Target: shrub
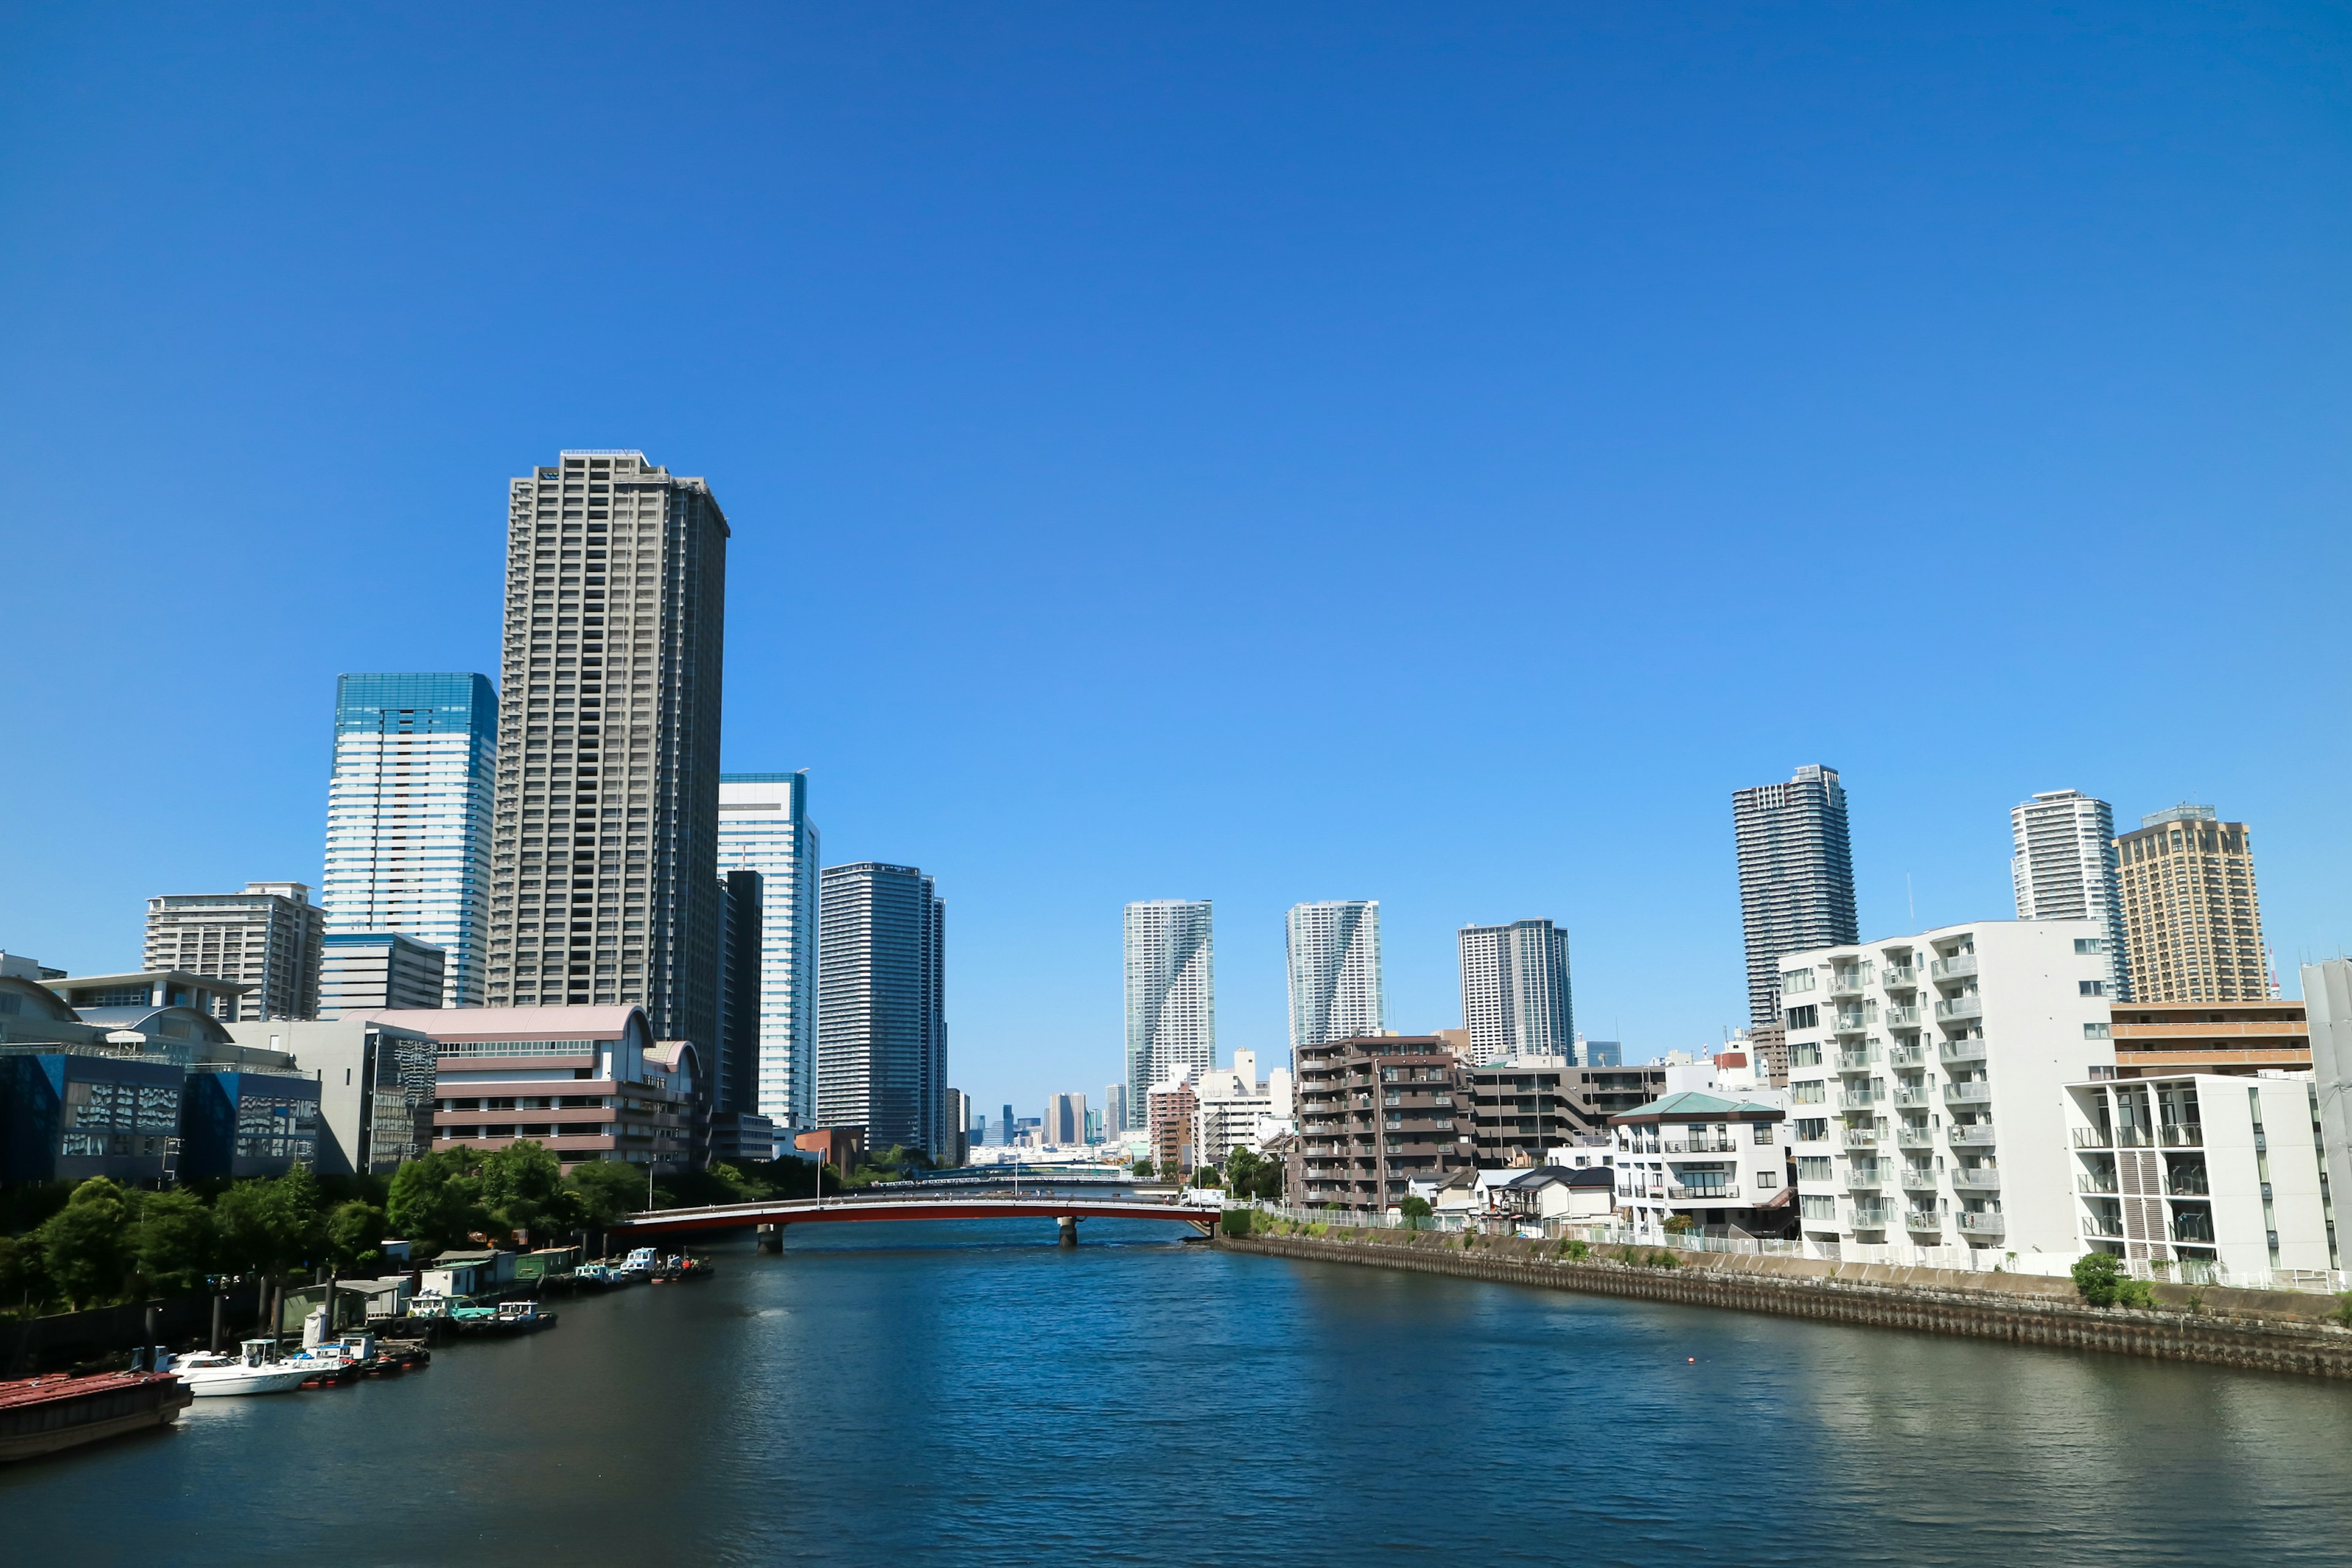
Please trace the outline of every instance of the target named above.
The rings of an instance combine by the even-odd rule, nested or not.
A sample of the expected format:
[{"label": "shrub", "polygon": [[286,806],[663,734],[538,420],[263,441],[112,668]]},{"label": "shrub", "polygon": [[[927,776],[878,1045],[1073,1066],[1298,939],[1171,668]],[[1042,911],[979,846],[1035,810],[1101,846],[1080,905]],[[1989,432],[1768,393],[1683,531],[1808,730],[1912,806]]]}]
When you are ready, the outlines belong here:
[{"label": "shrub", "polygon": [[1680,1259],[1671,1252],[1660,1249],[1654,1249],[1643,1261],[1649,1267],[1670,1269],[1680,1267]]},{"label": "shrub", "polygon": [[1222,1228],[1227,1237],[1246,1237],[1252,1234],[1254,1211],[1244,1208],[1231,1208],[1222,1211]]},{"label": "shrub", "polygon": [[1591,1248],[1588,1243],[1574,1239],[1561,1239],[1557,1249],[1559,1255],[1575,1261],[1583,1261],[1590,1256]]},{"label": "shrub", "polygon": [[[2330,1316],[2335,1322],[2347,1328],[2352,1328],[2352,1290],[2337,1294],[2336,1304]],[[2201,1310],[2201,1290],[2194,1300],[2194,1310]]]},{"label": "shrub", "polygon": [[2071,1273],[2081,1299],[2089,1305],[2104,1308],[2113,1306],[2117,1300],[2125,1273],[2120,1260],[2113,1253],[2093,1252],[2078,1259],[2072,1267]]},{"label": "shrub", "polygon": [[2157,1305],[2151,1284],[2147,1281],[2128,1278],[2117,1281],[2116,1302],[2119,1306],[2142,1310],[2153,1310]]}]

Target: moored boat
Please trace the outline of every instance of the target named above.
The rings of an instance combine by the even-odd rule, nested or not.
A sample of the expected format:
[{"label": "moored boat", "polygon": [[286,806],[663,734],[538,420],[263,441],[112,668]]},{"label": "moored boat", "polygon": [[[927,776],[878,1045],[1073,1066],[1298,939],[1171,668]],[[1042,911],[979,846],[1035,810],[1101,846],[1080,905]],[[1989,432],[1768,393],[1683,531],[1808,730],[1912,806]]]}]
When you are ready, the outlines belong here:
[{"label": "moored boat", "polygon": [[290,1364],[278,1359],[276,1342],[267,1338],[244,1341],[236,1356],[215,1352],[201,1352],[179,1358],[173,1370],[194,1396],[201,1397],[268,1394],[296,1391],[311,1370],[304,1364]]},{"label": "moored boat", "polygon": [[134,1372],[85,1376],[51,1376],[0,1383],[0,1461],[34,1458],[105,1438],[170,1424],[191,1401],[192,1392],[173,1373]]}]

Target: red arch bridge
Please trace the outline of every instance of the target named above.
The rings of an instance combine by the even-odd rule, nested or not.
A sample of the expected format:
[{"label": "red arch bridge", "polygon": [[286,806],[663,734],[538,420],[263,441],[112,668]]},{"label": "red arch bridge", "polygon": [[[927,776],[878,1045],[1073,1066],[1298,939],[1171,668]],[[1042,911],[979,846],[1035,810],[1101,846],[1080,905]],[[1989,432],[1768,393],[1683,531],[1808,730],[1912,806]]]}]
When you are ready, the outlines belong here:
[{"label": "red arch bridge", "polygon": [[873,1198],[829,1197],[646,1211],[615,1222],[607,1231],[612,1239],[656,1237],[701,1230],[757,1227],[762,1247],[780,1247],[782,1230],[791,1225],[1031,1218],[1055,1219],[1063,1245],[1076,1245],[1077,1222],[1087,1219],[1141,1220],[1186,1225],[1203,1236],[1213,1235],[1221,1216],[1217,1209],[1147,1199],[992,1194],[965,1196],[899,1194]]}]

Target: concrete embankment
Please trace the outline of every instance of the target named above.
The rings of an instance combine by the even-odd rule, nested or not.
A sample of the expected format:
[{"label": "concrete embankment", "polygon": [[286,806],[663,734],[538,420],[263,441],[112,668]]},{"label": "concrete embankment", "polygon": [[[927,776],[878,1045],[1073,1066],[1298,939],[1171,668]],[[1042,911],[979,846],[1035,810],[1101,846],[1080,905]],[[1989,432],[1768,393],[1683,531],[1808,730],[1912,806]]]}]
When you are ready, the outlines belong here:
[{"label": "concrete embankment", "polygon": [[1245,1238],[1220,1236],[1215,1245],[1235,1252],[1369,1266],[1826,1321],[2301,1374],[2352,1378],[2352,1332],[2322,1320],[2336,1304],[2326,1296],[2158,1285],[2158,1310],[2101,1310],[2080,1303],[2070,1280],[2023,1275],[1844,1265],[1810,1259],[1635,1247],[1628,1263],[1618,1247],[1596,1248],[1583,1259],[1566,1255],[1558,1243],[1422,1233],[1336,1229],[1326,1235],[1258,1233]]}]

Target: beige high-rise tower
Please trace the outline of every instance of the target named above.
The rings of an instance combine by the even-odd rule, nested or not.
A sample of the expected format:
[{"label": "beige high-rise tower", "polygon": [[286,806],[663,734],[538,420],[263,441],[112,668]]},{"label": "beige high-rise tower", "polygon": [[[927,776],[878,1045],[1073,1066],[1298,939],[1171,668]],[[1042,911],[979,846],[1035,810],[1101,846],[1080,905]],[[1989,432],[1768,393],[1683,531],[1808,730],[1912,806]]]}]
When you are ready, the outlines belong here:
[{"label": "beige high-rise tower", "polygon": [[716,1047],[719,961],[718,802],[727,521],[703,479],[674,477],[635,451],[564,451],[558,464],[511,481],[487,988],[490,1006],[642,1004],[656,1038],[692,1040],[709,1056]]},{"label": "beige high-rise tower", "polygon": [[2212,807],[2186,804],[2143,817],[2141,829],[2116,838],[2133,1000],[2145,1003],[2263,1000],[2272,994],[2247,826],[2218,820]]}]

